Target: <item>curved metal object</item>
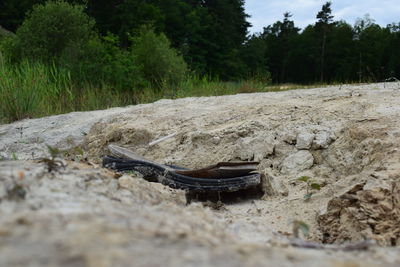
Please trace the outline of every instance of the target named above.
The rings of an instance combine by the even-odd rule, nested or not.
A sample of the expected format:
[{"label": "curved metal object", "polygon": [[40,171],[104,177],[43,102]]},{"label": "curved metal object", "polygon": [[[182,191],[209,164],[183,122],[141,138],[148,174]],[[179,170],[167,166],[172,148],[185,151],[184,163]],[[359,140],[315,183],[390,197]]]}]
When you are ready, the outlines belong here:
[{"label": "curved metal object", "polygon": [[259,173],[253,173],[257,169],[258,162],[223,162],[200,169],[194,170],[190,170],[176,166],[169,166],[150,161],[125,148],[110,144],[109,149],[112,154],[116,156],[105,156],[103,159],[103,166],[109,168],[119,171],[135,170],[143,175],[147,179],[154,178],[159,182],[172,188],[181,189],[198,192],[221,192],[225,191],[230,192],[248,188],[260,184],[261,176]]}]

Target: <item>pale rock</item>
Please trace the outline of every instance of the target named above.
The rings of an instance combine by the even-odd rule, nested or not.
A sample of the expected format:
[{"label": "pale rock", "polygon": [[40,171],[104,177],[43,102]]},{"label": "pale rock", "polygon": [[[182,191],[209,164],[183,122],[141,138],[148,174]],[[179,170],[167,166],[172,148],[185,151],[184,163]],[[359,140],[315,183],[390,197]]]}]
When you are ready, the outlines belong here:
[{"label": "pale rock", "polygon": [[262,178],[262,189],[265,194],[266,197],[271,196],[286,196],[290,193],[289,192],[287,188],[282,182],[280,179],[272,175],[267,171],[263,173]]},{"label": "pale rock", "polygon": [[377,188],[381,188],[385,189],[389,191],[392,191],[392,188],[393,186],[391,181],[389,181],[381,179],[368,179],[366,182],[366,183],[363,188],[363,190],[373,190]]},{"label": "pale rock", "polygon": [[315,134],[308,132],[302,132],[297,135],[296,146],[297,149],[301,150],[305,149],[306,150],[310,149],[313,141],[315,137]]},{"label": "pale rock", "polygon": [[321,131],[321,132],[316,133],[315,137],[312,143],[312,148],[315,149],[323,149],[328,148],[328,147],[332,142],[335,138],[334,139],[334,135],[329,132],[325,131]]},{"label": "pale rock", "polygon": [[3,152],[0,152],[0,160],[6,160],[10,158],[8,156],[7,153]]},{"label": "pale rock", "polygon": [[297,151],[297,150],[294,145],[289,144],[286,142],[285,142],[278,140],[278,142],[276,142],[274,150],[274,156],[275,156],[282,159],[283,158],[284,158],[288,155],[293,153]]},{"label": "pale rock", "polygon": [[296,142],[297,136],[296,132],[291,130],[287,130],[289,131],[284,131],[284,132],[280,134],[282,140],[287,143],[290,144],[294,144]]},{"label": "pale rock", "polygon": [[247,137],[239,139],[239,141],[235,149],[234,155],[242,160],[249,160],[260,161],[269,155],[273,154],[274,151],[275,141],[273,137],[268,135],[262,135],[258,137]]},{"label": "pale rock", "polygon": [[290,173],[299,172],[308,169],[313,165],[314,161],[313,155],[308,151],[306,150],[300,150],[293,154],[292,154],[285,158],[282,164],[281,173],[287,174]]}]

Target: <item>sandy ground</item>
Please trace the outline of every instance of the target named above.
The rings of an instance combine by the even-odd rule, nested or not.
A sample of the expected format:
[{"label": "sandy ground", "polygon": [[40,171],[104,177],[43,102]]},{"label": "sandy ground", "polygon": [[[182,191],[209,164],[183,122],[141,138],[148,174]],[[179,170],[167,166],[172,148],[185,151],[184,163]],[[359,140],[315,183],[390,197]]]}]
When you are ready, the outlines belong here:
[{"label": "sandy ground", "polygon": [[[400,83],[357,85],[268,93],[241,94],[232,96],[192,98],[174,100],[161,100],[152,104],[141,105],[90,112],[79,112],[18,122],[0,126],[0,219],[0,266],[132,266],[241,266],[245,264],[251,266],[354,266],[399,265],[400,224]],[[102,155],[107,154],[107,144],[118,144],[158,162],[196,168],[222,161],[260,161],[259,170],[263,175],[262,193],[244,192],[228,198],[222,197],[223,205],[193,201],[189,205],[184,192],[148,182],[133,174],[118,175],[99,166]],[[296,220],[309,225],[309,236],[300,235],[302,239],[325,244],[350,244],[364,240],[373,240],[377,245],[361,251],[298,248],[291,245]],[[62,163],[67,165],[50,172],[39,158],[48,156],[46,144],[69,151]],[[309,177],[310,182],[320,185],[320,190],[308,188],[307,183],[295,180],[303,176]],[[309,192],[313,194],[308,201],[303,197]],[[160,142],[156,141],[167,136],[171,136]]]}]

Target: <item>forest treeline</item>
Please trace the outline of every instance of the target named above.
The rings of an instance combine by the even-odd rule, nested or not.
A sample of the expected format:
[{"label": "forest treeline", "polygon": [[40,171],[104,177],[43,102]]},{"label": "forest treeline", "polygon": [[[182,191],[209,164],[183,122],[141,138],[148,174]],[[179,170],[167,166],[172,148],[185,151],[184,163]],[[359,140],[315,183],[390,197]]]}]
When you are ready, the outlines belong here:
[{"label": "forest treeline", "polygon": [[[101,36],[111,35],[118,38],[113,41],[119,48],[126,49],[133,45],[131,37],[137,35],[143,25],[151,25],[156,33],[163,33],[186,62],[190,69],[198,74],[216,76],[223,80],[235,80],[246,79],[253,76],[261,77],[270,75],[273,81],[278,83],[293,82],[299,83],[379,81],[392,76],[400,77],[400,23],[394,23],[383,27],[376,24],[368,16],[358,19],[355,24],[351,25],[344,21],[336,21],[332,14],[331,3],[327,2],[315,16],[316,22],[302,30],[296,26],[289,13],[285,13],[281,21],[265,27],[263,31],[252,35],[248,35],[249,24],[243,0],[86,0],[69,0],[70,4],[82,4],[86,13],[95,20],[95,28]],[[43,4],[45,0],[27,0],[23,1],[3,0],[0,9],[0,25],[14,33],[23,23],[26,14],[37,4]]]}]

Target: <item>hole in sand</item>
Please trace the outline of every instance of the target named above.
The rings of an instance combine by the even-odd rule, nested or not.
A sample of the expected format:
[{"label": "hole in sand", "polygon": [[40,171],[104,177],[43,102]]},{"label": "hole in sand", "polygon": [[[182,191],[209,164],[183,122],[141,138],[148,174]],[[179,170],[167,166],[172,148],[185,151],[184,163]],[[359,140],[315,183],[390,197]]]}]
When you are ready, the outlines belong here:
[{"label": "hole in sand", "polygon": [[191,192],[187,192],[186,195],[187,203],[190,203],[194,201],[206,202],[208,201],[216,203],[220,202],[224,204],[234,204],[240,202],[257,199],[260,199],[264,194],[260,185],[259,186],[253,187],[246,189],[233,192],[213,192],[207,193]]}]

